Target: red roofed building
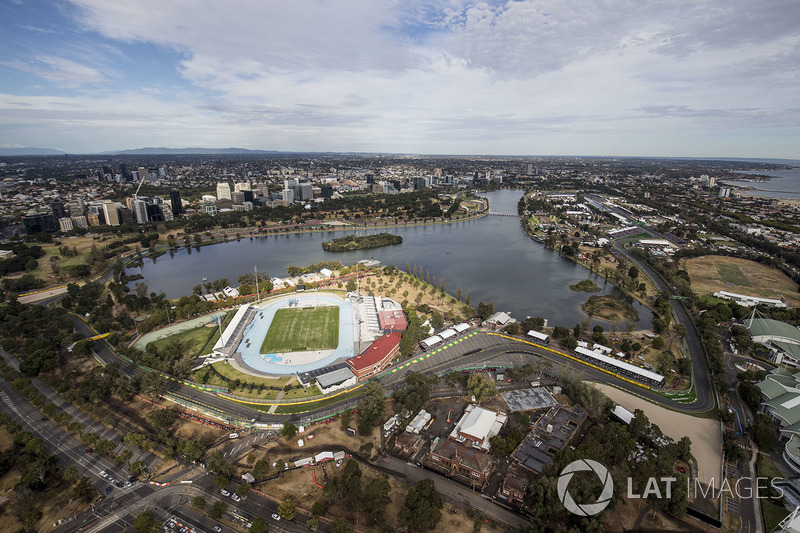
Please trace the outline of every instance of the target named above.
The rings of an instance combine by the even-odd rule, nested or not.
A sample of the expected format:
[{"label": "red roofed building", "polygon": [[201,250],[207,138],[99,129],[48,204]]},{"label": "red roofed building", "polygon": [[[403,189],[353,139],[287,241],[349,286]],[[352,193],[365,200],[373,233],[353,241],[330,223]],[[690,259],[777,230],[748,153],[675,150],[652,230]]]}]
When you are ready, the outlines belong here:
[{"label": "red roofed building", "polygon": [[389,365],[394,357],[399,353],[399,347],[401,336],[401,332],[392,332],[377,339],[361,354],[345,361],[351,368],[359,382],[367,379],[375,375]]},{"label": "red roofed building", "polygon": [[408,326],[408,324],[404,312],[401,310],[384,310],[378,312],[379,323],[380,327],[383,331],[396,331],[403,332]]}]

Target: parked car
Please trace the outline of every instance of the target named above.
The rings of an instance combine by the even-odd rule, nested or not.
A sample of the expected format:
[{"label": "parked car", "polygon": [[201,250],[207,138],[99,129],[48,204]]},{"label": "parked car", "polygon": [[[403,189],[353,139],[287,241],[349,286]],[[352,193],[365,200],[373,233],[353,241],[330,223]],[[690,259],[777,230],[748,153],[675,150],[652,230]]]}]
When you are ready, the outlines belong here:
[{"label": "parked car", "polygon": [[99,473],[99,474],[101,477],[106,478],[108,477],[108,473],[104,470]]},{"label": "parked car", "polygon": [[226,497],[230,496],[230,492],[225,489],[223,489],[220,491],[222,495]]},{"label": "parked car", "polygon": [[86,454],[90,454],[94,451],[90,448],[86,448],[85,451]]},{"label": "parked car", "polygon": [[281,517],[278,514],[274,513],[270,516],[277,521],[280,521]]},{"label": "parked car", "polygon": [[218,532],[218,533],[222,531],[222,529],[219,525],[215,525],[213,529],[214,529],[214,531]]},{"label": "parked car", "polygon": [[110,486],[106,486],[105,489],[106,494],[110,494],[112,491],[112,487]]},{"label": "parked car", "polygon": [[336,466],[337,468],[340,467],[343,461],[344,460],[340,459],[336,462]]},{"label": "parked car", "polygon": [[236,494],[232,494],[231,497],[235,502],[239,502],[241,501],[241,497]]}]

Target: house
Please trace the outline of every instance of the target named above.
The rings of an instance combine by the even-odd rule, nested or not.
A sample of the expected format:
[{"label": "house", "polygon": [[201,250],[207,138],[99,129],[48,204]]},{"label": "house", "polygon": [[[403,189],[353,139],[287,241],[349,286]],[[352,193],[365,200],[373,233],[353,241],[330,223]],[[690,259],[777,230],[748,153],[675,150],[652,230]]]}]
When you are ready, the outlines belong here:
[{"label": "house", "polygon": [[473,484],[482,486],[488,481],[492,471],[492,458],[487,454],[448,439],[443,439],[435,442],[430,451],[426,455],[425,459],[433,466],[446,471],[451,475],[460,477],[468,480]]},{"label": "house", "polygon": [[395,448],[397,453],[406,457],[411,457],[419,450],[424,440],[421,436],[405,432],[402,432],[395,440]]},{"label": "house", "polygon": [[510,503],[521,506],[524,501],[524,497],[527,490],[527,484],[524,479],[510,472],[505,478],[501,484],[497,494],[498,497],[505,500]]},{"label": "house", "polygon": [[517,321],[511,317],[508,312],[495,312],[484,321],[483,325],[487,327],[491,330],[501,330],[509,324]]}]

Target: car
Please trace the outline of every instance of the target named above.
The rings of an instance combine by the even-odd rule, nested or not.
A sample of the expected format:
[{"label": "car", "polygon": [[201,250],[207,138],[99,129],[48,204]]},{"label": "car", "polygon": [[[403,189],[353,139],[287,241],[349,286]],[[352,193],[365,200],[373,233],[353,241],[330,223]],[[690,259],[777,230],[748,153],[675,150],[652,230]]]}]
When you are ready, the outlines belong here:
[{"label": "car", "polygon": [[232,494],[231,496],[232,500],[236,502],[240,502],[241,501],[241,497],[240,496],[236,494]]},{"label": "car", "polygon": [[218,525],[216,525],[213,527],[214,531],[218,532],[218,533],[222,531],[222,528]]},{"label": "car", "polygon": [[110,476],[108,478],[108,482],[112,484],[115,483],[116,479],[114,477]]},{"label": "car", "polygon": [[280,521],[281,517],[278,514],[274,513],[271,516],[274,520],[279,521]]},{"label": "car", "polygon": [[130,481],[126,481],[124,484],[125,487],[130,487],[134,484]]},{"label": "car", "polygon": [[678,467],[679,472],[683,474],[685,474],[687,471],[687,469],[683,467]]},{"label": "car", "polygon": [[337,468],[340,467],[343,461],[344,460],[340,459],[336,462],[336,466]]},{"label": "car", "polygon": [[43,422],[45,422],[49,419],[46,417],[42,417],[41,420]]},{"label": "car", "polygon": [[121,481],[117,481],[115,485],[119,488],[124,488],[125,486],[125,484]]},{"label": "car", "polygon": [[94,451],[90,448],[86,448],[85,451],[86,454],[90,454]]},{"label": "car", "polygon": [[230,496],[230,492],[228,490],[224,489],[223,488],[220,492],[223,496],[227,497]]},{"label": "car", "polygon": [[112,491],[112,487],[110,486],[106,486],[105,489],[106,494],[110,494]]},{"label": "car", "polygon": [[106,478],[108,477],[108,473],[104,470],[99,473],[99,474],[101,477]]}]

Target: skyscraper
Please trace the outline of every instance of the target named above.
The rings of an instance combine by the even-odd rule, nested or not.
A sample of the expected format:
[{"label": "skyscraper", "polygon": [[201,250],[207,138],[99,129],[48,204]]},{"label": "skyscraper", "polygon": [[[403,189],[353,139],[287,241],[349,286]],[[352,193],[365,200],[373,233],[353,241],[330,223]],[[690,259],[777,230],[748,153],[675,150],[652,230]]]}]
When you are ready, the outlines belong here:
[{"label": "skyscraper", "polygon": [[107,225],[116,226],[120,226],[120,221],[118,207],[117,203],[108,201],[102,203],[103,213]]},{"label": "skyscraper", "polygon": [[230,200],[232,199],[230,185],[226,182],[219,182],[216,189],[217,195],[217,199],[220,200],[225,199]]},{"label": "skyscraper", "polygon": [[144,224],[148,222],[147,206],[144,200],[140,199],[132,201],[132,210],[134,213],[138,224]]},{"label": "skyscraper", "polygon": [[180,193],[178,189],[171,189],[170,194],[171,208],[173,216],[178,216],[183,213],[182,204]]}]

